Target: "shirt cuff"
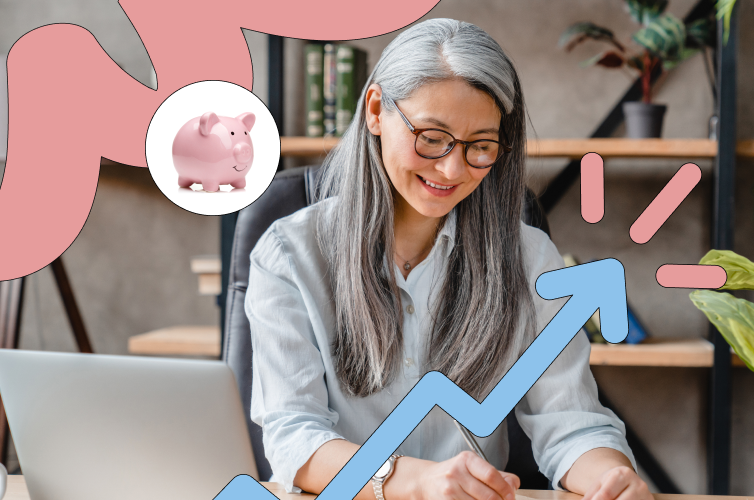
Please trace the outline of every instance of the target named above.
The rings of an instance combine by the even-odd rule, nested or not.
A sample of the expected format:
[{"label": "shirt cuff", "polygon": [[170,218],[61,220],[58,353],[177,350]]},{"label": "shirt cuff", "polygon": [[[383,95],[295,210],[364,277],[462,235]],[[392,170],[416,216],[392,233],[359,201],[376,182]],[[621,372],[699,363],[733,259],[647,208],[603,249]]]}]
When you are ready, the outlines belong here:
[{"label": "shirt cuff", "polygon": [[613,449],[621,453],[627,457],[631,463],[634,471],[638,470],[633,454],[624,439],[619,439],[612,436],[605,436],[598,439],[591,439],[587,442],[573,444],[560,462],[552,479],[553,488],[558,491],[568,491],[561,486],[560,482],[565,473],[569,471],[577,459],[590,450],[598,448],[608,448]]},{"label": "shirt cuff", "polygon": [[[329,441],[344,438],[335,432],[327,431],[325,432],[319,432],[314,435],[307,437],[296,443],[295,449],[287,453],[279,449],[274,452],[274,457],[271,453],[266,453],[271,463],[274,480],[283,486],[288,493],[300,493],[301,489],[293,485],[293,481],[298,471],[322,445]],[[264,449],[268,449],[267,444]]]}]

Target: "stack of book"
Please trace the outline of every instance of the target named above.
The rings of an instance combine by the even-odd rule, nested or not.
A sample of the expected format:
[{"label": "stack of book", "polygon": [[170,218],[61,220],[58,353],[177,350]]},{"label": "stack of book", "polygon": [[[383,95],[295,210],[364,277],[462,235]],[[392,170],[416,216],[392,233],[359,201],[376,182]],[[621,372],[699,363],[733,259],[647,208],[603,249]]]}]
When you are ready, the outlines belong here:
[{"label": "stack of book", "polygon": [[367,55],[365,51],[346,44],[322,43],[310,43],[305,46],[306,88],[305,96],[307,117],[306,137],[340,137],[350,124],[356,109],[356,104],[367,79]]}]

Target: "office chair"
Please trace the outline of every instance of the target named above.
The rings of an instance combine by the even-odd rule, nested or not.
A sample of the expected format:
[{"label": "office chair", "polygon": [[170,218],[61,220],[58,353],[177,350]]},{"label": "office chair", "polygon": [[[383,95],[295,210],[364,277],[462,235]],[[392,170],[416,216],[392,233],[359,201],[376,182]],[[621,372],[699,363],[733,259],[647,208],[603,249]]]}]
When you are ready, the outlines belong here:
[{"label": "office chair", "polygon": [[[257,201],[239,212],[233,242],[226,303],[225,331],[222,358],[234,372],[245,412],[254,454],[261,482],[271,478],[271,467],[264,454],[261,428],[250,420],[250,410],[252,379],[250,327],[244,308],[244,299],[247,287],[250,263],[249,255],[259,238],[273,222],[313,203],[318,166],[306,166],[283,171],[277,174],[268,189]],[[522,488],[533,489],[548,489],[549,481],[539,472],[531,450],[531,442],[519,425],[513,411],[507,416],[510,450],[509,459],[506,470],[519,476]],[[543,229],[549,236],[549,229],[545,215],[535,195],[527,189],[523,219],[527,224]]]}]

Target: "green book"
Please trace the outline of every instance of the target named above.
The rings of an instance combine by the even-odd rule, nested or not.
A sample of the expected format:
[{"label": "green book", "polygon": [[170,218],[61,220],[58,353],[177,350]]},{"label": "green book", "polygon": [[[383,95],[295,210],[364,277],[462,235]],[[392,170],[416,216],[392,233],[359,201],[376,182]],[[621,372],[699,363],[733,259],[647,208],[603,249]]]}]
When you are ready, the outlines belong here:
[{"label": "green book", "polygon": [[323,65],[324,45],[316,43],[308,43],[304,49],[306,69],[305,92],[306,116],[306,137],[320,137],[324,135],[323,112]]},{"label": "green book", "polygon": [[336,113],[335,120],[336,136],[341,137],[350,124],[356,109],[356,104],[367,79],[367,52],[348,45],[338,45],[336,60]]},{"label": "green book", "polygon": [[323,69],[323,115],[324,134],[327,138],[335,136],[336,98],[336,45],[332,43],[324,44]]}]

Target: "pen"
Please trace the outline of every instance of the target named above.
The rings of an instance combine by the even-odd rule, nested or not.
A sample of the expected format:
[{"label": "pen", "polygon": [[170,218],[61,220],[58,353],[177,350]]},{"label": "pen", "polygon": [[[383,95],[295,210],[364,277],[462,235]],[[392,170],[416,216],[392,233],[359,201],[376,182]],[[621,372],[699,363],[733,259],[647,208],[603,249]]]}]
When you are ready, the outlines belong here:
[{"label": "pen", "polygon": [[454,418],[454,422],[457,427],[468,445],[476,454],[489,463],[489,461],[479,445],[472,434],[463,426],[456,420]]}]

